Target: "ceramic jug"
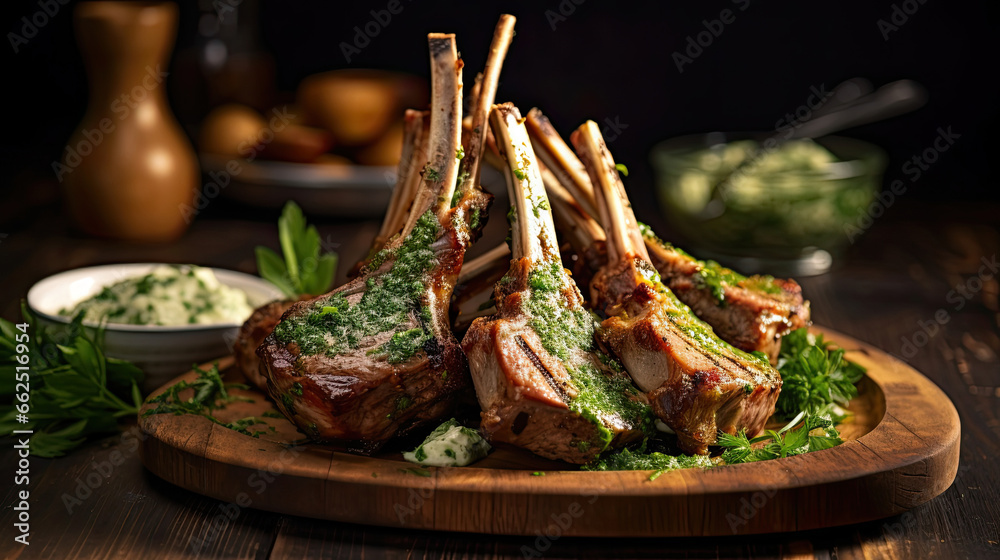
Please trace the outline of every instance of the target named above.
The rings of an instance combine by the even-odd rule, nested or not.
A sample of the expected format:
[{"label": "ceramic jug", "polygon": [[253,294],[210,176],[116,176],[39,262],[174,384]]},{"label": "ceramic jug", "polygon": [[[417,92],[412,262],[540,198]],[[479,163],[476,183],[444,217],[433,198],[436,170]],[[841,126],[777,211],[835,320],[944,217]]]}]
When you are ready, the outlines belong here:
[{"label": "ceramic jug", "polygon": [[190,143],[171,112],[166,99],[167,62],[175,39],[178,11],[176,3],[102,2],[80,2],[74,13],[74,26],[88,76],[90,97],[83,121],[66,146],[61,167],[55,173],[62,183],[70,214],[82,230],[92,235],[132,241],[160,242],[173,240],[182,235],[191,219],[191,208],[199,181],[197,161]]}]

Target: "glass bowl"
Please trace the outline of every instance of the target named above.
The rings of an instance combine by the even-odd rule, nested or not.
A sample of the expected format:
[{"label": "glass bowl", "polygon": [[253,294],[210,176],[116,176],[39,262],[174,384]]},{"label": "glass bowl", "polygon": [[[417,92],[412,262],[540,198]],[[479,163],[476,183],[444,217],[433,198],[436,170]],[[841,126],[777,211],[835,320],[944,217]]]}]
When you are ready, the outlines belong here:
[{"label": "glass bowl", "polygon": [[670,223],[698,249],[700,258],[713,258],[745,272],[790,275],[804,275],[824,273],[836,258],[856,236],[864,217],[881,185],[886,161],[884,152],[874,145],[851,138],[832,136],[819,139],[792,141],[776,148],[757,141],[767,135],[748,133],[712,133],[674,138],[655,145],[650,158],[655,171],[657,195]]}]

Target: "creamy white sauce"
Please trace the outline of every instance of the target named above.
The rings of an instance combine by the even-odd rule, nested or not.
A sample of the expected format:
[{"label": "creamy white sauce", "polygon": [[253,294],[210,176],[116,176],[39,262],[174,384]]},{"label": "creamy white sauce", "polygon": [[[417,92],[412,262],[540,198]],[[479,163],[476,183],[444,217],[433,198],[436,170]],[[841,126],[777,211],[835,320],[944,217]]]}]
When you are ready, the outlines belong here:
[{"label": "creamy white sauce", "polygon": [[126,279],[106,287],[100,292],[68,309],[61,310],[59,314],[72,317],[84,310],[86,320],[122,324],[172,326],[199,324],[242,323],[254,312],[248,302],[246,292],[220,283],[211,269],[194,266],[172,266],[164,265],[157,267],[147,274]]}]

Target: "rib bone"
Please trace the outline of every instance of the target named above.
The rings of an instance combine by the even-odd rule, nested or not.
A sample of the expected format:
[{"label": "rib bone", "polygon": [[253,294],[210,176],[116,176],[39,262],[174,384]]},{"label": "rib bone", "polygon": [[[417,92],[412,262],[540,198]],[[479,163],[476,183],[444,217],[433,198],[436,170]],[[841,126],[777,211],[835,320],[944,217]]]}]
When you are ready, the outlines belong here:
[{"label": "rib bone", "polygon": [[452,208],[450,203],[458,173],[458,151],[461,144],[461,110],[462,62],[458,57],[453,34],[430,33],[428,39],[432,71],[432,96],[431,121],[428,145],[429,158],[422,172],[423,189],[415,201],[400,239],[408,235],[426,210],[433,208],[439,222],[444,222],[445,214]]},{"label": "rib bone", "polygon": [[481,161],[486,147],[486,135],[488,114],[493,104],[503,61],[513,37],[513,29],[516,17],[504,14],[500,19],[496,27],[482,79],[478,81],[471,113],[471,129],[462,164],[462,183],[458,188],[463,195],[472,188],[480,184]]},{"label": "rib bone", "polygon": [[382,226],[373,243],[370,254],[374,254],[381,250],[391,237],[401,232],[406,220],[405,218],[414,200],[421,179],[420,174],[422,162],[427,160],[426,128],[428,111],[407,110],[404,119],[404,130],[403,147],[397,173],[397,181]]},{"label": "rib bone", "polygon": [[556,178],[587,213],[592,216],[598,216],[596,202],[587,172],[582,163],[566,144],[547,118],[541,112],[538,108],[533,108],[527,115],[526,123],[533,145],[542,163],[553,172]]},{"label": "rib bone", "polygon": [[571,139],[591,177],[591,182],[595,185],[594,194],[598,212],[598,217],[608,237],[607,249],[609,262],[619,262],[627,255],[633,255],[648,261],[649,257],[642,239],[637,222],[629,204],[615,164],[609,153],[596,123],[587,120],[573,135]]}]

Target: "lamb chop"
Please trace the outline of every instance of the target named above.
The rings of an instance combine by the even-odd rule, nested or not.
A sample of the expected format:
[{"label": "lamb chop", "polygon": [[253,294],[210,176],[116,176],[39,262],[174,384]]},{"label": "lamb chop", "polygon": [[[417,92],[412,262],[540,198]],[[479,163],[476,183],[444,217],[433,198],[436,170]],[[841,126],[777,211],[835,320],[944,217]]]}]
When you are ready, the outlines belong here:
[{"label": "lamb chop", "polygon": [[507,165],[505,169],[512,209],[510,214],[512,259],[508,273],[495,285],[496,316],[475,319],[461,344],[467,355],[477,396],[483,410],[481,430],[489,440],[511,443],[542,456],[577,463],[587,463],[609,447],[619,447],[640,438],[651,419],[647,402],[613,360],[594,346],[595,319],[585,307],[579,289],[562,266],[552,219],[538,166],[519,112],[510,103],[496,106],[491,113],[491,129]]},{"label": "lamb chop", "polygon": [[703,320],[710,324],[719,337],[738,348],[748,352],[764,352],[776,364],[782,337],[792,331],[810,325],[810,303],[803,298],[801,288],[797,282],[761,275],[746,277],[712,261],[700,261],[659,238],[652,229],[642,224],[640,228],[651,261],[670,289]]},{"label": "lamb chop", "polygon": [[[397,179],[383,223],[373,242],[369,255],[357,263],[348,276],[353,278],[386,244],[391,236],[401,231],[406,215],[414,200],[420,181],[420,167],[426,159],[427,111],[407,110],[404,119],[404,134],[402,155],[397,175]],[[268,303],[256,309],[239,330],[234,345],[234,353],[236,364],[250,383],[263,390],[267,390],[266,379],[256,350],[279,322],[284,312],[290,308],[295,300],[282,300]]]},{"label": "lamb chop", "polygon": [[[781,337],[795,329],[808,326],[810,322],[809,302],[804,300],[799,285],[793,280],[782,280],[767,276],[745,277],[712,261],[700,261],[660,239],[648,226],[640,224],[641,234],[652,262],[665,284],[724,340],[746,352],[763,351],[774,362],[777,358]],[[573,232],[568,237],[577,252],[596,270],[605,260],[603,234],[588,223],[588,215],[597,218],[594,189],[583,165],[562,139],[546,117],[536,108],[529,111],[526,122],[536,151],[551,171],[554,181],[546,181],[560,230]],[[553,190],[559,190],[570,195],[553,196]]]},{"label": "lamb chop", "polygon": [[[368,254],[356,263],[347,274],[348,278],[354,278],[385,246],[390,239],[401,231],[420,185],[422,166],[427,160],[427,149],[426,140],[429,124],[429,112],[410,109],[404,115],[403,146],[397,172],[395,185],[381,226],[372,243]],[[266,390],[266,378],[261,371],[261,362],[256,353],[256,349],[273,330],[283,314],[295,301],[283,300],[266,304],[255,310],[240,329],[234,344],[234,354],[236,363],[248,381],[262,390]],[[491,279],[498,262],[505,268],[505,263],[494,258],[480,259],[473,270],[467,270],[472,263],[465,263],[457,286],[464,288],[460,295],[456,290],[456,297],[475,294],[487,284],[491,286],[499,275]],[[463,280],[466,276],[474,282],[467,286]],[[471,115],[469,119],[471,131]]]},{"label": "lamb chop", "polygon": [[587,121],[570,137],[595,187],[596,206],[607,235],[608,264],[596,274],[591,286],[592,303],[607,315],[599,330],[599,337],[621,360],[637,385],[646,392],[657,416],[677,433],[681,450],[704,455],[721,430],[732,434],[741,429],[752,435],[759,432],[773,411],[781,386],[781,377],[765,358],[738,350],[722,340],[662,283],[649,258],[640,229],[635,219],[613,160],[595,122]]},{"label": "lamb chop", "polygon": [[[483,136],[474,134],[463,151],[460,141],[462,69],[452,34],[429,34],[432,77],[432,100],[426,164],[410,211],[400,232],[362,268],[359,277],[325,295],[292,305],[257,351],[267,369],[268,390],[280,409],[314,440],[346,443],[362,451],[373,451],[398,434],[448,414],[460,393],[470,385],[466,358],[449,327],[448,312],[452,291],[466,252],[484,224],[491,198],[477,186]],[[512,35],[513,17],[504,15],[498,25],[485,71],[487,78],[477,101],[475,118],[485,123],[485,112],[492,103],[501,63]]]}]

